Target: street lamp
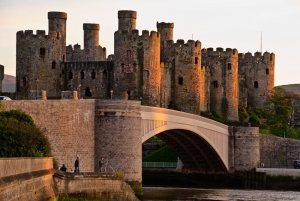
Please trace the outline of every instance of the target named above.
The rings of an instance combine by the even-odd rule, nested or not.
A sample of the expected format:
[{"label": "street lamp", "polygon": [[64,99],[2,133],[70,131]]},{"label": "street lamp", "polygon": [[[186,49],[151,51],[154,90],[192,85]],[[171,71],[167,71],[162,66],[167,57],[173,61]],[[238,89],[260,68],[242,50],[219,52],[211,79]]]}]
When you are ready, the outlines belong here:
[{"label": "street lamp", "polygon": [[36,101],[38,98],[38,85],[39,81],[36,77],[35,81],[36,83]]},{"label": "street lamp", "polygon": [[80,83],[77,87],[78,93],[79,98],[81,98],[80,93],[80,89],[81,85]]},{"label": "street lamp", "polygon": [[111,88],[110,92],[111,98],[112,99],[113,94],[113,90]]}]

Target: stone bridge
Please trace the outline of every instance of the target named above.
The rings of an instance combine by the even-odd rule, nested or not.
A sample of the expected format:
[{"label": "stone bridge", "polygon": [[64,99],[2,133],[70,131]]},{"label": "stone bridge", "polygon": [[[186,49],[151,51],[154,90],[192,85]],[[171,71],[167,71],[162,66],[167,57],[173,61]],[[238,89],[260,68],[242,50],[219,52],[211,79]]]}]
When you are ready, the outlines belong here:
[{"label": "stone bridge", "polygon": [[233,128],[203,117],[178,111],[154,107],[141,106],[140,101],[106,100],[35,100],[3,101],[7,110],[14,109],[22,110],[31,116],[36,124],[48,139],[50,143],[52,155],[59,168],[64,163],[68,171],[73,171],[75,158],[80,156],[80,168],[82,172],[93,172],[99,170],[98,163],[102,156],[107,160],[107,171],[115,171],[124,172],[126,181],[142,183],[142,143],[153,136],[158,136],[170,146],[182,161],[184,170],[188,172],[230,172],[236,170],[250,170],[256,167],[260,162],[258,128]]},{"label": "stone bridge", "polygon": [[155,135],[161,139],[173,149],[184,164],[184,168],[190,170],[208,172],[224,172],[228,171],[228,151],[229,139],[228,126],[203,117],[178,111],[154,107],[141,106],[142,130],[142,143]]}]

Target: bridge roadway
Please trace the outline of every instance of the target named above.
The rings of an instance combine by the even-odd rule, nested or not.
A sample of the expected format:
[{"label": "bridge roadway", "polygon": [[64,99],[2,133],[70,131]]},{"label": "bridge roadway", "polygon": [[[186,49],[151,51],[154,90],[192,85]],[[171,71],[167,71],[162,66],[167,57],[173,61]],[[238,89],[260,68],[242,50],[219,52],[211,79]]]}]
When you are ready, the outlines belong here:
[{"label": "bridge roadway", "polygon": [[229,137],[228,126],[220,123],[200,116],[178,111],[155,107],[141,106],[142,128],[142,143],[154,136],[158,137],[171,147],[184,164],[184,168],[190,171],[205,172],[227,172],[229,164],[228,155],[229,157]]}]

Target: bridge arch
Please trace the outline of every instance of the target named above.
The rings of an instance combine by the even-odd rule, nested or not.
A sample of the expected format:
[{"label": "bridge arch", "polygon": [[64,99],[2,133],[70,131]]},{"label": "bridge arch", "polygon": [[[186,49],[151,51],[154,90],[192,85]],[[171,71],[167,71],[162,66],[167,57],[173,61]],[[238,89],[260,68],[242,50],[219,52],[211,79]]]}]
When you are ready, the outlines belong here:
[{"label": "bridge arch", "polygon": [[142,106],[141,110],[142,122],[142,143],[153,136],[157,136],[170,146],[182,161],[186,170],[202,172],[228,172],[228,127],[225,125],[200,116],[177,111],[160,108]]}]

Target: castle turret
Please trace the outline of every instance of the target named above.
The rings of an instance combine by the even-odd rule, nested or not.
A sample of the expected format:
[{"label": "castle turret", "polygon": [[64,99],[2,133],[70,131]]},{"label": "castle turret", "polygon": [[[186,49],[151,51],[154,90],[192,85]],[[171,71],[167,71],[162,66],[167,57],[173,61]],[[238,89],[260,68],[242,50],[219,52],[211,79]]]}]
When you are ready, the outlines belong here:
[{"label": "castle turret", "polygon": [[167,45],[166,52],[168,52],[166,60],[174,62],[174,66],[172,76],[172,92],[171,99],[174,104],[174,108],[182,111],[199,115],[200,113],[200,100],[201,92],[202,87],[200,87],[201,60],[201,42],[199,41],[190,40],[186,43],[184,43],[184,40],[177,40],[177,43],[171,44],[170,40]]},{"label": "castle turret", "polygon": [[119,25],[118,30],[132,30],[136,29],[136,24],[137,12],[135,11],[120,10],[122,11],[118,11],[118,13]]},{"label": "castle turret", "polygon": [[61,46],[63,55],[62,56],[62,60],[65,60],[66,50],[66,27],[67,13],[63,12],[48,12],[48,13],[49,33],[53,31],[55,31],[57,35],[61,40]]},{"label": "castle turret", "polygon": [[85,23],[83,24],[84,36],[84,48],[86,49],[93,48],[99,46],[99,33],[100,25],[98,24],[91,24]]},{"label": "castle turret", "polygon": [[215,51],[211,48],[206,49],[206,53],[204,50],[202,56],[203,61],[203,65],[207,65],[207,69],[210,73],[210,107],[211,111],[224,118],[230,120],[238,121],[238,53],[236,49],[232,49],[228,48],[224,52],[223,48],[219,48]]},{"label": "castle turret", "polygon": [[249,52],[245,54],[239,54],[239,67],[240,91],[243,92],[243,96],[240,96],[240,103],[242,103],[243,99],[247,98],[247,105],[252,107],[259,108],[263,108],[265,103],[266,103],[267,99],[271,94],[273,90],[274,86],[275,59],[275,54],[266,52],[262,54],[261,52],[257,52],[253,55]]},{"label": "castle turret", "polygon": [[157,31],[160,33],[161,37],[161,41],[173,40],[173,35],[174,23],[157,22]]}]

